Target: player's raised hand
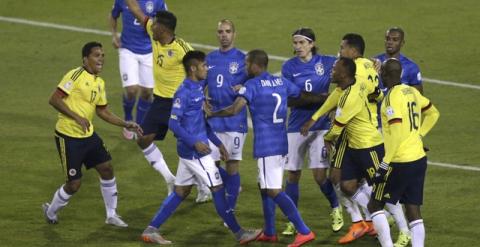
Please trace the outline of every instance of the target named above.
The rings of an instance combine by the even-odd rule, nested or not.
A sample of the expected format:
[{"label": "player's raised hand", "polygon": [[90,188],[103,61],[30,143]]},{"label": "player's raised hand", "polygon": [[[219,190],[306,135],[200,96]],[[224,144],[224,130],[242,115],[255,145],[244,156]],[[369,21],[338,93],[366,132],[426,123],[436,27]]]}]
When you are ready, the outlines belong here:
[{"label": "player's raised hand", "polygon": [[199,141],[195,143],[194,146],[196,150],[197,151],[202,154],[209,154],[211,152],[211,148],[210,150],[209,145]]},{"label": "player's raised hand", "polygon": [[310,129],[315,123],[316,121],[312,119],[310,119],[301,127],[300,132],[303,136],[307,136]]},{"label": "player's raised hand", "polygon": [[219,148],[220,156],[221,160],[226,161],[230,160],[229,159],[229,155],[228,152],[223,144],[222,144],[217,148]]},{"label": "player's raised hand", "polygon": [[89,130],[90,126],[90,122],[85,118],[81,117],[77,117],[75,120],[82,128],[85,133],[87,133]]},{"label": "player's raised hand", "polygon": [[125,126],[125,128],[129,130],[130,131],[134,131],[137,135],[138,136],[143,136],[143,130],[136,122],[130,121],[126,121]]}]

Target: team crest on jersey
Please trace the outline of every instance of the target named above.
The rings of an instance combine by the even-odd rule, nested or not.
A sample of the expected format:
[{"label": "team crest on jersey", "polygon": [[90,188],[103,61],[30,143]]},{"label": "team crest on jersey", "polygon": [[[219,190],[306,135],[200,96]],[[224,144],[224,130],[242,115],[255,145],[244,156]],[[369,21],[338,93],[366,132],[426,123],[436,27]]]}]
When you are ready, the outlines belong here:
[{"label": "team crest on jersey", "polygon": [[390,107],[390,106],[386,108],[386,114],[388,117],[392,117],[394,115],[394,111],[392,107]]},{"label": "team crest on jersey", "polygon": [[70,176],[75,176],[77,173],[78,172],[74,169],[70,169],[68,173],[69,173]]},{"label": "team crest on jersey", "polygon": [[71,90],[73,86],[73,82],[71,81],[69,81],[65,83],[64,88],[68,90]]},{"label": "team crest on jersey", "polygon": [[324,67],[322,63],[316,63],[314,67],[317,75],[321,76],[324,75]]},{"label": "team crest on jersey", "polygon": [[173,50],[168,50],[167,54],[169,57],[173,57],[174,54]]},{"label": "team crest on jersey", "polygon": [[145,5],[146,11],[146,12],[150,14],[152,13],[154,9],[154,5],[152,1],[147,1]]},{"label": "team crest on jersey", "polygon": [[180,98],[176,98],[174,104],[173,102],[173,107],[176,108],[181,108],[181,102]]},{"label": "team crest on jersey", "polygon": [[229,65],[229,70],[230,74],[234,74],[238,72],[239,64],[236,62],[231,62]]}]

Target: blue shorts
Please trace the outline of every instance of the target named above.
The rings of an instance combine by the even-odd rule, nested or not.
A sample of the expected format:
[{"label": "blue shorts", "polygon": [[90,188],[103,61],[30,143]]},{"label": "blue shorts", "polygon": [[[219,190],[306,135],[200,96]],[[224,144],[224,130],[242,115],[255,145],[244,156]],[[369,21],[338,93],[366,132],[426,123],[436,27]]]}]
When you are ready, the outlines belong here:
[{"label": "blue shorts", "polygon": [[394,162],[390,163],[391,171],[385,183],[379,184],[375,184],[372,194],[372,197],[379,201],[395,204],[399,201],[403,204],[419,205],[423,205],[423,197],[424,183],[427,166],[427,159],[426,156],[416,161],[401,163],[396,163]]},{"label": "blue shorts", "polygon": [[62,166],[65,173],[67,181],[77,180],[83,176],[81,170],[83,163],[87,169],[88,169],[111,160],[111,156],[101,138],[94,132],[91,137],[83,138],[75,138],[64,135],[56,131],[55,136],[56,146],[59,153]]},{"label": "blue shorts", "polygon": [[364,178],[366,179],[369,185],[373,185],[372,180],[376,170],[380,163],[383,158],[385,152],[383,143],[381,144],[370,148],[360,149],[354,149],[347,146],[345,152],[342,162],[341,169],[342,169],[341,176],[341,180],[343,181],[355,179],[360,180]]},{"label": "blue shorts", "polygon": [[165,98],[155,95],[154,96],[154,100],[141,125],[144,135],[155,134],[155,140],[163,140],[168,132],[168,125],[171,113],[173,98]]}]

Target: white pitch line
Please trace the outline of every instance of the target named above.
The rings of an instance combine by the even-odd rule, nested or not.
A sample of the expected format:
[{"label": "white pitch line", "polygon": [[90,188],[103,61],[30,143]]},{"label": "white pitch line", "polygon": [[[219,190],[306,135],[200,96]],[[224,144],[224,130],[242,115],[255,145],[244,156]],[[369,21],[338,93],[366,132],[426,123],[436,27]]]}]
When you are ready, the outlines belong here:
[{"label": "white pitch line", "polygon": [[[25,19],[8,17],[0,16],[0,21],[36,26],[71,31],[97,34],[101,35],[110,36],[112,32],[94,29],[77,27],[73,26],[57,24],[53,23],[45,22],[34,21]],[[480,86],[469,84],[446,81],[438,80],[436,79],[424,78],[424,81],[439,84],[465,88],[480,89]],[[427,162],[431,165],[450,168],[457,169],[477,171],[480,171],[480,167],[462,166],[453,164],[449,164],[436,162]],[[203,44],[191,43],[194,47],[211,50],[217,49],[216,46],[207,45]],[[280,56],[272,55],[268,56],[273,60],[281,61],[285,61],[289,58]],[[250,127],[252,122],[249,122]]]}]

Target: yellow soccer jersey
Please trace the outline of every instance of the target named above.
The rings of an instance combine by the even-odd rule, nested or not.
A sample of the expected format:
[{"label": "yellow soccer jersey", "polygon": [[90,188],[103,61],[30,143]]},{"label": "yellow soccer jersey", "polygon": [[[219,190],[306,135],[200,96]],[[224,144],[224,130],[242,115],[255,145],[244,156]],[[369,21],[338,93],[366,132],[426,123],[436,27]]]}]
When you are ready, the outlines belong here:
[{"label": "yellow soccer jersey", "polygon": [[[388,163],[393,162],[408,162],[417,160],[426,155],[423,149],[423,143],[420,134],[422,116],[422,112],[429,109],[432,105],[428,99],[421,95],[419,91],[413,87],[404,84],[400,84],[391,88],[382,103],[381,108],[382,129],[385,142],[385,156],[384,161]],[[392,136],[391,128],[399,123],[398,136]],[[396,150],[392,150],[391,145],[389,145],[394,143],[398,144]]]},{"label": "yellow soccer jersey", "polygon": [[[379,84],[379,78],[378,74],[375,69],[372,61],[362,57],[358,57],[360,58],[355,59],[356,69],[356,81],[361,88],[361,90],[365,90],[365,96],[367,96],[375,91],[375,89]],[[377,119],[378,115],[377,112],[377,102],[368,102],[367,100],[369,109],[372,115],[372,118]],[[378,122],[375,122],[375,126],[378,127]]]},{"label": "yellow soccer jersey", "polygon": [[175,38],[172,43],[164,45],[157,41],[153,40],[152,36],[153,34],[151,28],[153,23],[153,19],[148,19],[146,26],[146,30],[150,37],[152,43],[153,61],[153,69],[155,85],[153,92],[156,95],[166,98],[172,98],[178,87],[182,83],[186,76],[182,60],[185,54],[189,51],[194,49],[188,43],[179,38]]},{"label": "yellow soccer jersey", "polygon": [[330,141],[337,139],[343,129],[346,128],[346,133],[349,147],[356,149],[362,149],[376,146],[382,143],[382,137],[379,131],[377,130],[375,122],[378,121],[372,115],[367,105],[368,102],[366,97],[359,86],[356,83],[343,90],[338,103],[334,121],[334,123],[323,139]]},{"label": "yellow soccer jersey", "polygon": [[78,138],[85,138],[91,136],[93,133],[93,127],[92,120],[96,110],[96,106],[103,106],[107,105],[107,101],[105,89],[105,83],[103,79],[86,71],[83,67],[79,67],[68,72],[63,78],[57,87],[67,95],[63,100],[66,105],[74,112],[80,116],[89,120],[90,124],[89,132],[85,133],[80,125],[73,119],[61,113],[58,114],[58,120],[56,124],[56,130],[61,133],[68,136]]}]

